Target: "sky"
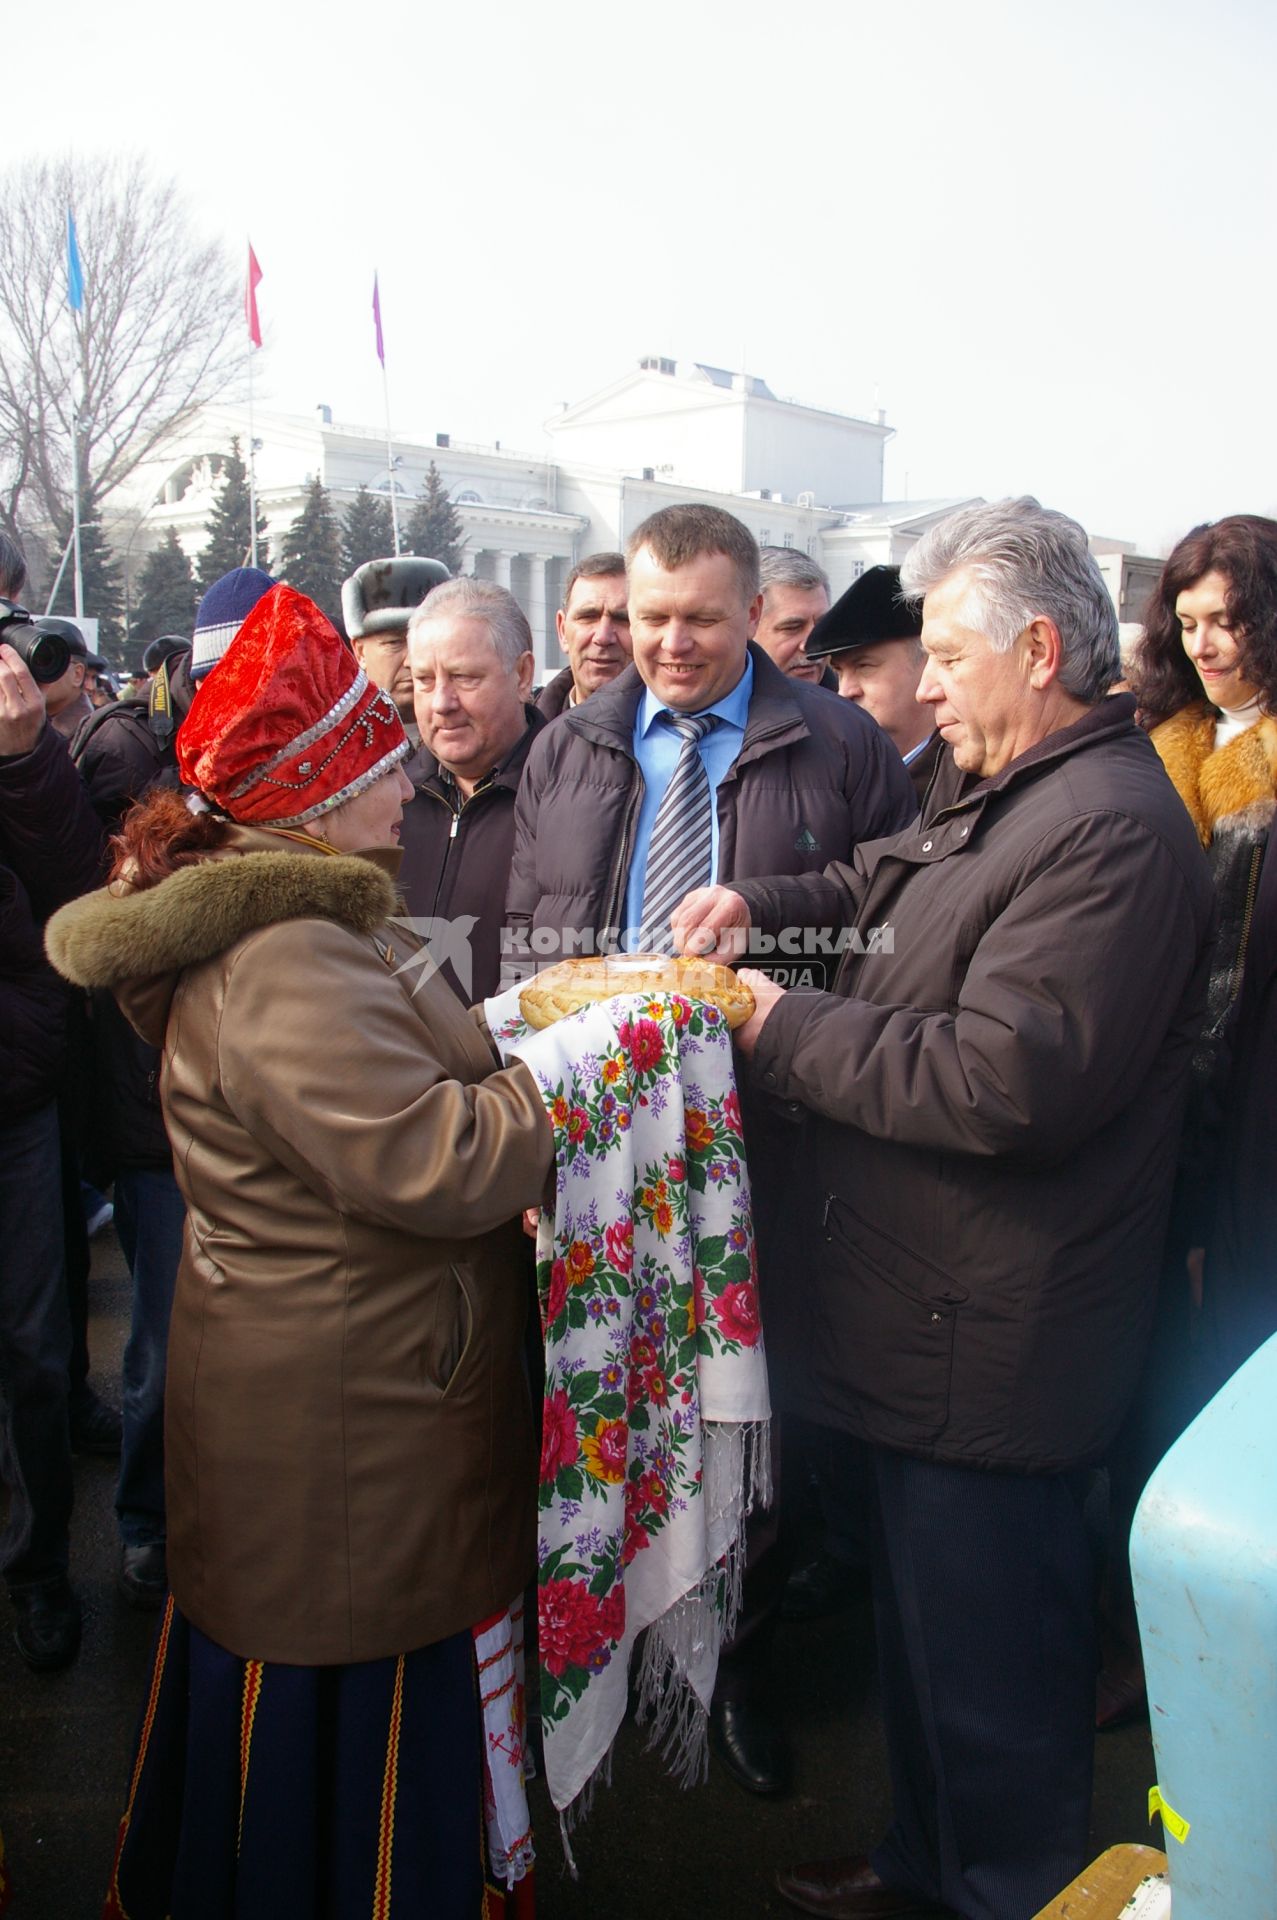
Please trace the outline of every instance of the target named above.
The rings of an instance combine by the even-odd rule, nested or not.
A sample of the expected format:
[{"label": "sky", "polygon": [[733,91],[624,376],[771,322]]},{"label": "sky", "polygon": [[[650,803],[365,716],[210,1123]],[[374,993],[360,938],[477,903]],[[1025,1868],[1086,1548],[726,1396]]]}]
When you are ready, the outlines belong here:
[{"label": "sky", "polygon": [[544,419],[621,376],[645,352],[748,369],[786,398],[888,420],[887,498],[1033,493],[1103,535],[1160,553],[1197,521],[1236,511],[1277,512],[1277,389],[1274,385],[1277,9],[1262,0],[1107,0],[908,0],[691,0],[612,9],[575,1],[351,5],[131,0],[126,12],[70,0],[24,12],[21,37],[32,110],[6,114],[0,167],[30,155],[140,151],[185,193],[195,225],[243,258],[250,237],[264,275],[258,295],[265,339],[253,375],[263,405],[380,427],[385,413],[371,317],[372,274],[379,273],[392,421],[396,432],[545,452]]}]

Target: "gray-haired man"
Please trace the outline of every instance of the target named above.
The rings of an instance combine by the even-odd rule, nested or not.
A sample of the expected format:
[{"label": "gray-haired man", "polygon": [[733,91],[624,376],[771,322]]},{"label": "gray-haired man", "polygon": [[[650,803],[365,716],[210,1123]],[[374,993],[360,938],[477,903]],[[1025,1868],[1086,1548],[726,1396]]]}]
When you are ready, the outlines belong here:
[{"label": "gray-haired man", "polygon": [[534,660],[529,622],[510,593],[497,585],[463,576],[436,587],[407,623],[407,648],[421,748],[407,766],[416,794],[405,810],[401,832],[403,863],[398,877],[411,915],[449,922],[430,943],[443,962],[441,972],[468,1003],[495,993],[499,982],[501,933],[513,842],[515,796],[530,745],[544,722],[530,701]]},{"label": "gray-haired man", "polygon": [[835,685],[831,676],[826,677],[824,663],[811,660],[803,649],[812,629],[830,609],[830,582],[823,569],[812,558],[792,548],[765,546],[760,551],[760,582],[764,600],[755,640],[783,673],[816,684]]},{"label": "gray-haired man", "polygon": [[674,918],[677,943],[698,948],[751,924],[853,925],[859,933],[830,993],[785,992],[750,972],[758,1009],[738,1036],[764,1089],[808,1108],[816,1222],[807,1295],[810,1415],[862,1442],[875,1509],[871,1547],[880,1675],[895,1817],[877,1850],[782,1872],[777,1886],[795,1908],[839,1919],[951,1910],[969,1920],[1020,1920],[1042,1907],[1086,1864],[1094,1715],[1093,1571],[1082,1502],[1134,1392],[1150,1323],[1191,1054],[1200,1025],[1212,928],[1212,883],[1195,834],[1125,696],[1105,697],[1119,667],[1116,616],[1080,526],[1028,499],[961,511],[935,527],[904,562],[904,591],[924,598],[922,700],[949,746],[918,825],[817,876],[749,882],[690,895]]}]

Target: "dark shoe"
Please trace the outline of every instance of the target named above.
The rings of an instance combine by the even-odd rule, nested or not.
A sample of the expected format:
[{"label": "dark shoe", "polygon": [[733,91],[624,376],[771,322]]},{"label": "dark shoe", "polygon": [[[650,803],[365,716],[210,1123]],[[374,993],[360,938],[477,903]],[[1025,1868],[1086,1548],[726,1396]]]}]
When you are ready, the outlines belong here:
[{"label": "dark shoe", "polygon": [[120,1455],[122,1439],[122,1424],[119,1412],[101,1399],[91,1388],[87,1388],[74,1396],[69,1405],[70,1437],[72,1451],[77,1454],[116,1457]]},{"label": "dark shoe", "polygon": [[908,1916],[938,1916],[948,1911],[921,1900],[914,1894],[888,1886],[877,1875],[865,1854],[856,1855],[806,1863],[776,1873],[775,1884],[782,1897],[798,1910],[830,1920],[894,1920]]},{"label": "dark shoe", "polygon": [[80,1646],[81,1615],[79,1602],[65,1576],[57,1576],[38,1584],[10,1589],[10,1597],[15,1610],[15,1640],[24,1661],[33,1671],[55,1671],[68,1666],[75,1658]]},{"label": "dark shoe", "polygon": [[793,1622],[810,1621],[836,1614],[863,1599],[868,1594],[868,1569],[843,1562],[822,1551],[791,1575],[786,1584],[779,1603],[779,1615],[782,1620]]},{"label": "dark shoe", "polygon": [[166,1548],[164,1541],[123,1546],[119,1586],[131,1605],[141,1610],[156,1611],[163,1603],[167,1589]]},{"label": "dark shoe", "polygon": [[716,1690],[711,1706],[709,1727],[711,1745],[736,1783],[752,1794],[778,1798],[789,1790],[789,1772],[776,1725],[760,1703],[755,1689]]}]

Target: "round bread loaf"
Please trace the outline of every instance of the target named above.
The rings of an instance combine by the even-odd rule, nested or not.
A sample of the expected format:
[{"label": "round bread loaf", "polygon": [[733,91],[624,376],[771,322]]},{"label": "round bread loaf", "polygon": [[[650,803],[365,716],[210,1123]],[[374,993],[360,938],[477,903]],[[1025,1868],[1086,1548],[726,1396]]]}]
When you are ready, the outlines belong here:
[{"label": "round bread loaf", "polygon": [[605,957],[582,957],[559,962],[539,974],[520,990],[520,1008],[527,1025],[538,1030],[585,1007],[624,994],[677,994],[719,1006],[732,1029],[743,1024],[755,1010],[753,995],[727,966],[695,958],[636,953]]}]

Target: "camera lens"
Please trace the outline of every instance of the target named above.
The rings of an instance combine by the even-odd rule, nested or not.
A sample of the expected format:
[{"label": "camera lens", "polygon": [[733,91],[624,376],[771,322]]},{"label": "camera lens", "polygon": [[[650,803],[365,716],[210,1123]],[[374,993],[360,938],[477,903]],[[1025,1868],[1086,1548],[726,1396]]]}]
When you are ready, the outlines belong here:
[{"label": "camera lens", "polygon": [[48,685],[60,678],[67,670],[71,658],[69,644],[61,633],[44,630],[36,624],[26,610],[7,600],[0,600],[0,641],[13,647],[38,684]]},{"label": "camera lens", "polygon": [[57,680],[66,672],[70,663],[70,650],[65,639],[59,634],[42,631],[33,625],[24,629],[18,629],[16,636],[12,630],[4,636],[23,659],[34,680],[40,685],[48,685]]}]

